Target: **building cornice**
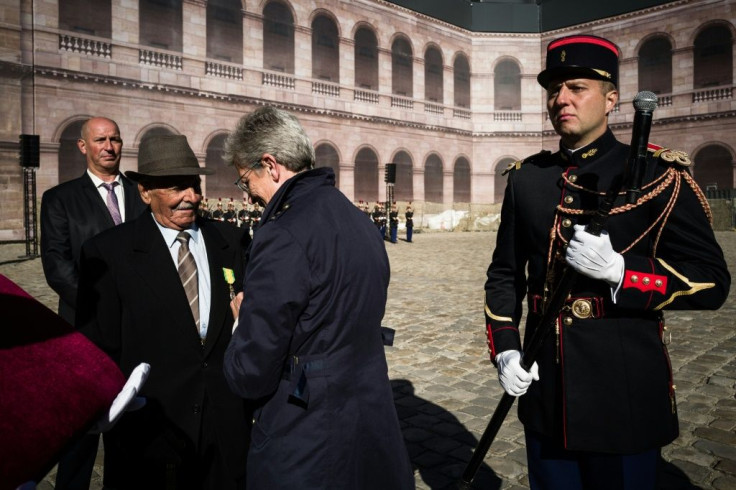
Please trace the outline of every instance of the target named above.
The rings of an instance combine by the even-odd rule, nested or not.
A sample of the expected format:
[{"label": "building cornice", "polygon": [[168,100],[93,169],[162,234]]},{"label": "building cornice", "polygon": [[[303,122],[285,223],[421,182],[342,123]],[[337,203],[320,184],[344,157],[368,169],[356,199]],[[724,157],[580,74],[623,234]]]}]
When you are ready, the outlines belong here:
[{"label": "building cornice", "polygon": [[685,6],[694,2],[691,0],[680,0],[680,1],[664,4],[654,6],[635,11],[595,20],[558,29],[547,31],[540,33],[545,37],[558,37],[567,33],[572,33],[584,31],[588,31],[592,28],[602,26],[613,23],[632,19],[633,18],[639,18],[643,16],[656,14],[665,10],[670,10]]}]

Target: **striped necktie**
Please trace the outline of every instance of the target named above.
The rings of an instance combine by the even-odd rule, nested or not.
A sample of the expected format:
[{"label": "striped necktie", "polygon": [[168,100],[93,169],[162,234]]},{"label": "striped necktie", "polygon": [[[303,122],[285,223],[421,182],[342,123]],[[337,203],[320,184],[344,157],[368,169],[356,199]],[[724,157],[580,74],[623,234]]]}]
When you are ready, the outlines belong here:
[{"label": "striped necktie", "polygon": [[122,223],[122,219],[120,211],[118,199],[115,192],[115,187],[120,184],[116,181],[110,183],[102,183],[101,186],[105,188],[108,192],[106,202],[107,207],[116,226]]},{"label": "striped necktie", "polygon": [[197,266],[188,244],[191,235],[185,231],[181,231],[175,239],[180,242],[180,246],[178,254],[178,272],[184,288],[193,316],[198,332],[200,331],[200,323],[198,293],[198,277]]}]

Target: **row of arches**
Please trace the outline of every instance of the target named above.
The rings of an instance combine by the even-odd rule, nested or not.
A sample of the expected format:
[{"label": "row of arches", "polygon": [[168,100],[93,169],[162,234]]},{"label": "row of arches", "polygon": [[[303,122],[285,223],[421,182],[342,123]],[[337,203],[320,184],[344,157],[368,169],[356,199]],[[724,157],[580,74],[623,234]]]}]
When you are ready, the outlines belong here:
[{"label": "row of arches", "polygon": [[[378,154],[373,148],[366,146],[358,150],[352,163],[347,165],[342,164],[337,145],[326,141],[315,144],[316,163],[317,167],[331,167],[335,173],[337,187],[341,188],[341,170],[347,167],[352,169],[353,200],[374,202],[379,200],[383,176],[379,173],[384,164],[380,162]],[[424,201],[445,203],[445,165],[438,153],[429,153],[422,166],[417,167],[412,156],[405,150],[397,150],[389,163],[396,163],[396,180],[394,186],[394,199],[402,201],[416,201],[415,185],[422,185]],[[204,188],[207,196],[215,198],[239,198],[243,194],[233,185],[235,172],[225,165],[222,158],[227,132],[217,132],[206,144],[204,165],[215,170],[214,174],[206,177]],[[58,173],[59,183],[79,177],[86,169],[85,159],[76,146],[84,119],[77,119],[66,126],[60,133],[58,159]],[[458,156],[452,165],[452,196],[447,196],[453,203],[471,203],[471,163],[465,156]],[[139,142],[153,135],[178,134],[170,127],[153,125],[143,130],[138,137]]]},{"label": "row of arches", "polygon": [[[472,185],[472,170],[469,158],[460,155],[447,167],[437,152],[429,152],[422,165],[416,165],[415,160],[408,150],[398,149],[388,163],[396,163],[396,179],[394,189],[394,198],[400,201],[413,201],[423,194],[423,201],[442,203],[450,199],[454,203],[490,202],[490,196],[473,196],[471,191]],[[350,164],[343,163],[337,146],[328,140],[315,144],[316,164],[321,167],[330,167],[335,171],[337,188],[352,186],[355,200],[375,202],[379,199],[379,189],[383,181],[379,171],[383,166],[376,151],[368,146],[361,147]],[[704,190],[728,189],[736,187],[736,157],[733,149],[720,142],[710,142],[697,149],[693,155],[693,177]],[[233,171],[225,166],[222,157],[227,132],[222,131],[214,134],[206,144],[204,165],[216,170],[215,174],[207,177],[205,188],[208,196],[226,198],[233,197],[237,190],[233,185]],[[59,134],[58,173],[60,183],[77,177],[83,173],[86,166],[84,158],[76,147],[84,119],[79,118],[67,124]],[[502,202],[505,184],[504,170],[519,158],[513,156],[503,156],[497,160],[493,166],[494,181],[493,202]],[[152,135],[175,134],[177,130],[161,125],[150,125],[137,136],[140,141]],[[445,180],[451,169],[452,196],[445,196]],[[352,170],[351,183],[345,182],[341,174],[344,167]],[[417,185],[423,186],[422,193],[418,193]]]},{"label": "row of arches", "polygon": [[[694,39],[693,46],[693,75],[692,84],[694,89],[702,89],[733,84],[733,26],[724,22],[716,22],[702,27]],[[657,94],[671,94],[673,90],[673,53],[677,48],[669,35],[664,33],[656,33],[649,36],[641,43],[638,53],[638,85],[640,90],[649,90]]]},{"label": "row of arches", "polygon": [[[391,63],[391,91],[393,95],[423,99],[429,102],[467,108],[471,106],[471,80],[470,59],[461,50],[454,53],[452,60],[446,60],[441,47],[434,42],[424,46],[423,53],[417,53],[408,34],[397,33],[392,36],[390,49]],[[733,84],[733,25],[724,21],[713,21],[700,28],[693,41],[692,62],[692,88],[699,89]],[[262,10],[263,48],[263,69],[293,74],[295,69],[295,32],[297,28],[293,7],[285,0],[268,0]],[[207,58],[243,65],[243,0],[207,0]],[[176,51],[182,50],[182,0],[139,0],[139,41],[141,45]],[[673,53],[680,49],[668,33],[652,33],[641,42],[638,49],[638,85],[640,90],[650,90],[658,94],[671,94],[673,89]],[[337,18],[328,10],[320,9],[312,14],[311,27],[312,79],[340,84],[341,55],[339,47],[341,34]],[[63,29],[109,38],[112,30],[111,0],[59,0],[59,25]],[[376,28],[366,22],[358,23],[353,35],[354,49],[354,83],[357,88],[379,91],[379,50],[385,49],[379,45]],[[494,66],[494,105],[496,110],[521,111],[521,82],[523,70],[518,60],[510,56],[503,56]],[[414,94],[414,57],[423,57],[424,77],[424,94]],[[453,87],[452,100],[445,100],[444,78],[445,64],[452,64]],[[80,10],[92,15],[78,16]],[[536,67],[525,71],[537,72]]]}]

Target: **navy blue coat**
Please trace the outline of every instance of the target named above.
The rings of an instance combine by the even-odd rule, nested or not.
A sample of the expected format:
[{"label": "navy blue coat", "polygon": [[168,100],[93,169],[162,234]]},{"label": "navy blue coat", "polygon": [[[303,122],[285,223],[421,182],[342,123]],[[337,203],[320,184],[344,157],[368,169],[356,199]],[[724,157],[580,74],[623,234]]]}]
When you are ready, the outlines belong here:
[{"label": "navy blue coat", "polygon": [[322,168],[296,174],[279,189],[267,206],[251,247],[245,273],[244,297],[238,324],[225,355],[225,375],[234,393],[257,402],[248,461],[248,489],[298,488],[303,489],[414,489],[413,474],[399,425],[388,377],[381,330],[389,280],[389,264],[382,238],[372,223],[335,187],[332,169]]}]

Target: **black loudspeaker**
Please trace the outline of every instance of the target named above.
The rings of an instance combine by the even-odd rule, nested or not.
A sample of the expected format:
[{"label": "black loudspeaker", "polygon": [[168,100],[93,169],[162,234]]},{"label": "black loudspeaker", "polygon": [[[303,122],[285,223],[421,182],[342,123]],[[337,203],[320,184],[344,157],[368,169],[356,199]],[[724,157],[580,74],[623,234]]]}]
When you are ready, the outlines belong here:
[{"label": "black loudspeaker", "polygon": [[23,167],[39,167],[40,139],[38,135],[20,134],[20,165]]},{"label": "black loudspeaker", "polygon": [[385,182],[388,183],[392,183],[392,184],[396,182],[396,164],[394,163],[387,163],[385,166]]}]

